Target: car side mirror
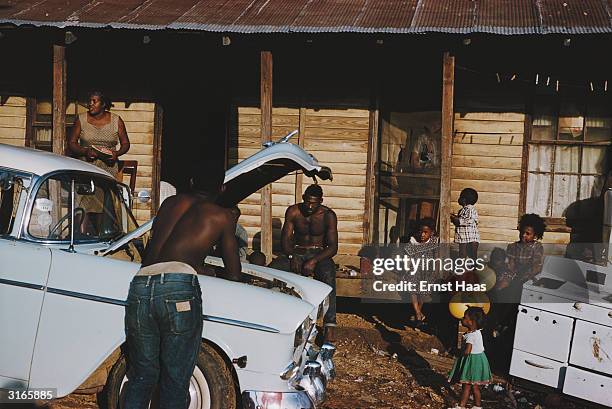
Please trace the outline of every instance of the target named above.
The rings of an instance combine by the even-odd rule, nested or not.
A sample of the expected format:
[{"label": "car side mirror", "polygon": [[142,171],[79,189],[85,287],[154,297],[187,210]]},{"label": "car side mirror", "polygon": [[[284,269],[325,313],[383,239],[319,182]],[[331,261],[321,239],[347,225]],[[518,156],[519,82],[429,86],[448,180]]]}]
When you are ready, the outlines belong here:
[{"label": "car side mirror", "polygon": [[90,183],[75,183],[75,187],[76,193],[82,196],[86,196],[95,194],[95,186],[93,180],[91,180]]},{"label": "car side mirror", "polygon": [[140,190],[137,195],[137,198],[140,203],[146,203],[150,201],[151,199],[151,195],[149,191],[145,189],[141,190]]}]

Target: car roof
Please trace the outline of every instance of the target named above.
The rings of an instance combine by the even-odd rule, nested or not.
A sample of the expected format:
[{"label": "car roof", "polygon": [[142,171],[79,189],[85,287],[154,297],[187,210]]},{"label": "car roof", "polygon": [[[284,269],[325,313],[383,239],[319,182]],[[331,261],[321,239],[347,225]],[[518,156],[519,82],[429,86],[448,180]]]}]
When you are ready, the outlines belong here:
[{"label": "car roof", "polygon": [[112,177],[109,173],[99,168],[92,164],[76,159],[48,152],[25,147],[14,146],[0,143],[0,166],[22,171],[41,176],[51,172],[63,170],[84,171]]}]

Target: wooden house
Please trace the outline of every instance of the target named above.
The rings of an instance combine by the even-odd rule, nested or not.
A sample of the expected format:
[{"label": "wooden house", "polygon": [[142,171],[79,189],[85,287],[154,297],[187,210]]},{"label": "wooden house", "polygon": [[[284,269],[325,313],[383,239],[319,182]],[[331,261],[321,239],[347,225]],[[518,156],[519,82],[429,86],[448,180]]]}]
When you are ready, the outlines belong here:
[{"label": "wooden house", "polygon": [[[612,31],[609,3],[605,0],[573,1],[439,1],[307,2],[302,0],[237,3],[232,8],[210,1],[186,1],[171,7],[160,1],[128,0],[120,6],[101,1],[90,7],[72,1],[64,8],[46,10],[44,3],[25,2],[0,8],[0,48],[3,54],[16,56],[25,47],[41,52],[11,61],[0,79],[0,141],[61,151],[74,114],[82,109],[76,102],[96,77],[116,101],[115,109],[125,120],[133,145],[125,159],[138,161],[135,189],[152,190],[153,205],[136,209],[141,222],[154,214],[159,201],[160,179],[181,187],[185,155],[204,146],[213,158],[223,151],[227,167],[260,149],[262,143],[297,128],[300,134],[291,141],[304,147],[335,172],[334,182],[323,182],[325,202],[339,214],[340,255],[356,255],[365,243],[387,244],[391,232],[397,238],[410,234],[418,218],[436,217],[443,240],[452,240],[453,230],[447,214],[457,211],[457,196],[465,186],[477,189],[482,242],[507,242],[517,240],[516,224],[521,214],[535,212],[547,218],[546,242],[565,243],[576,237],[575,226],[596,225],[594,205],[609,172],[608,149],[612,140],[612,105],[607,85],[612,66],[602,56],[610,48]],[[276,252],[285,209],[298,201],[311,180],[295,173],[248,197],[240,206],[251,244],[269,255]]]}]

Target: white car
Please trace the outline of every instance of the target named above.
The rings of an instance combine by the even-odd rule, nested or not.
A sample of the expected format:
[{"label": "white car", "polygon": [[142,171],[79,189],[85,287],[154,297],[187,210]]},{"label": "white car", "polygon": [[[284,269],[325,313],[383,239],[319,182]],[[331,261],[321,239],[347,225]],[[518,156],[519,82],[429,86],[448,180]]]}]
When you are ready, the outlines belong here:
[{"label": "white car", "polygon": [[[126,371],[124,319],[124,308],[130,282],[138,269],[145,232],[151,228],[152,220],[138,228],[130,210],[131,196],[128,188],[97,167],[82,161],[36,150],[0,144],[0,327],[0,390],[56,389],[58,398],[76,391],[99,393],[106,408],[118,408]],[[204,321],[201,352],[190,384],[191,408],[258,408],[313,409],[324,399],[327,382],[334,376],[333,344],[317,346],[315,322],[323,316],[328,306],[330,287],[312,279],[264,267],[243,263],[241,270],[251,278],[250,283],[240,283],[209,276],[198,276],[202,290]],[[298,146],[283,142],[273,143],[229,170],[225,179],[226,189],[218,201],[227,207],[234,205],[263,186],[295,171],[330,179],[331,172]],[[206,263],[221,271],[223,265],[220,259],[208,256]]]}]

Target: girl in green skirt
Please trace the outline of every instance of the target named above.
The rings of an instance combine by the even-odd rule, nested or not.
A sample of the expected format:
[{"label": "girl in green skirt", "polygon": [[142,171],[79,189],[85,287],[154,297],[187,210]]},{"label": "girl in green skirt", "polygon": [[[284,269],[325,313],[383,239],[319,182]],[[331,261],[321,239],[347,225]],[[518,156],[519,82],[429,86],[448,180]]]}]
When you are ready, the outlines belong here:
[{"label": "girl in green skirt", "polygon": [[481,333],[481,329],[484,323],[485,315],[482,308],[469,306],[467,309],[462,320],[462,324],[470,330],[463,337],[465,344],[463,355],[457,358],[452,369],[449,374],[449,382],[452,383],[458,381],[463,384],[461,400],[459,405],[454,408],[465,408],[471,392],[473,391],[474,403],[473,409],[481,409],[481,397],[479,385],[487,384],[491,381],[492,377],[487,357],[484,351],[483,339]]}]

